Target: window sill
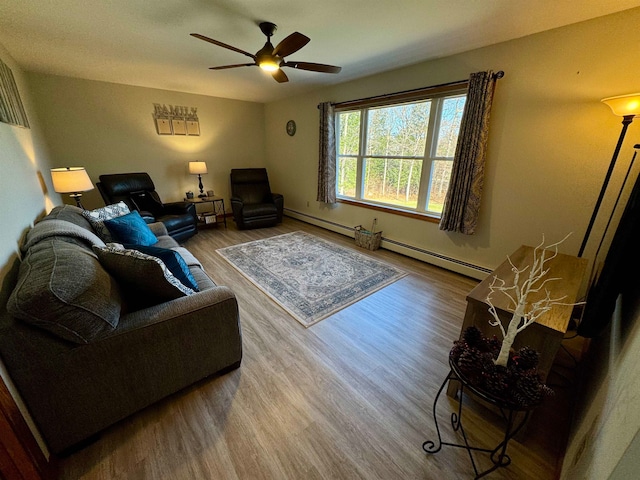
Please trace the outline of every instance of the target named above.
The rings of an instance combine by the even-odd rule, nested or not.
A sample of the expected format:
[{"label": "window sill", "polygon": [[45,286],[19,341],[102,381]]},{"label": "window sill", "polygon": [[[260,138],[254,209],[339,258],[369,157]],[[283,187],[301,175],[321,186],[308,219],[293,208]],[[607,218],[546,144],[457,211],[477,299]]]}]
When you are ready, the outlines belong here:
[{"label": "window sill", "polygon": [[341,203],[388,213],[415,219],[435,223],[440,223],[440,218],[424,213],[411,212],[409,211],[398,209],[392,207],[352,200],[341,198],[337,198],[337,203]]}]

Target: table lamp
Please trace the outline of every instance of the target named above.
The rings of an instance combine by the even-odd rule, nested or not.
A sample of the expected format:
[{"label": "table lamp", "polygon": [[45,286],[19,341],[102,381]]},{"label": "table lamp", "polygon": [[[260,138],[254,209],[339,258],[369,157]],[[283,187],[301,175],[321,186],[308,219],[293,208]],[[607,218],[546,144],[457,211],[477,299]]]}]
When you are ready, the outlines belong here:
[{"label": "table lamp", "polygon": [[51,169],[51,174],[54,190],[58,193],[69,193],[76,203],[77,207],[84,209],[81,200],[82,192],[92,190],[94,187],[84,167],[64,167],[62,168],[55,168]]},{"label": "table lamp", "polygon": [[189,173],[193,175],[198,175],[199,184],[198,186],[200,191],[199,198],[203,198],[208,196],[204,192],[201,178],[201,174],[207,174],[207,167],[206,162],[200,161],[189,161]]}]

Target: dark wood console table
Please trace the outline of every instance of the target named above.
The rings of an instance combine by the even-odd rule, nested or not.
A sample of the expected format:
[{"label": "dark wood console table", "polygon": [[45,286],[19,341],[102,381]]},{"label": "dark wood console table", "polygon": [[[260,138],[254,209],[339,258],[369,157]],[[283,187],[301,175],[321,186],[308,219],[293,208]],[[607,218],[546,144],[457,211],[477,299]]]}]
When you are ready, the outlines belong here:
[{"label": "dark wood console table", "polygon": [[[515,349],[528,346],[538,351],[540,357],[538,368],[545,381],[568,327],[573,310],[572,303],[577,302],[587,265],[586,259],[564,254],[559,254],[546,264],[549,270],[546,278],[557,278],[561,279],[546,284],[553,298],[565,297],[563,301],[566,305],[555,305],[534,323],[518,334],[513,345]],[[498,327],[492,327],[488,322],[493,319],[488,310],[487,296],[490,292],[489,287],[496,275],[508,285],[512,285],[514,277],[509,261],[505,260],[502,264],[472,290],[467,297],[467,306],[461,332],[471,325],[475,325],[488,337],[495,335],[501,340],[501,333]],[[505,330],[514,312],[505,294],[495,293],[492,299]],[[533,263],[534,246],[522,246],[509,257],[516,268],[522,268]],[[450,381],[447,394],[452,397],[456,396],[457,386]],[[545,297],[545,291],[537,294],[531,294],[528,301],[532,302]],[[546,253],[547,258],[554,252]]]}]

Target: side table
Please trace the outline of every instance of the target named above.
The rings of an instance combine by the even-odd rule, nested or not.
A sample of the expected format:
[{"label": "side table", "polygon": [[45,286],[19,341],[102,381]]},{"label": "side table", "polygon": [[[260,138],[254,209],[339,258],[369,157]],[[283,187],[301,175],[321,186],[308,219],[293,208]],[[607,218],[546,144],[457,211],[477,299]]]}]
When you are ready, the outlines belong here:
[{"label": "side table", "polygon": [[[449,373],[442,384],[434,400],[433,409],[433,415],[438,438],[436,443],[430,440],[425,441],[422,446],[425,453],[434,454],[440,451],[443,446],[448,446],[466,449],[475,473],[475,480],[483,477],[501,467],[506,467],[511,463],[511,459],[506,453],[509,442],[527,422],[532,410],[538,406],[537,404],[526,407],[520,407],[506,404],[498,398],[469,384],[459,370],[457,366],[450,356],[449,360],[450,368]],[[499,408],[502,416],[506,423],[503,439],[494,449],[483,448],[470,445],[462,425],[463,395],[465,389],[487,402]],[[454,432],[460,431],[464,442],[463,444],[444,442],[443,443],[437,419],[436,410],[438,399],[449,382],[459,381],[458,410],[451,414],[451,424]],[[473,456],[473,451],[488,453],[493,465],[480,473]],[[516,422],[517,417],[521,418]]]},{"label": "side table", "polygon": [[[549,270],[548,278],[558,278],[562,280],[547,284],[547,288],[531,294],[528,301],[533,302],[543,299],[548,288],[552,298],[564,298],[563,303],[556,304],[517,336],[513,345],[514,349],[528,346],[538,351],[540,355],[538,368],[545,380],[567,331],[573,311],[573,302],[577,302],[588,260],[564,254],[559,254],[546,265]],[[513,265],[520,270],[532,264],[533,260],[534,247],[523,245],[509,256],[510,261],[506,260],[472,290],[466,297],[467,306],[460,335],[471,325],[478,327],[485,336],[500,335],[499,330],[489,324],[493,318],[489,311],[489,305],[486,300],[490,290],[490,286],[495,276],[512,286],[514,279]],[[502,324],[506,328],[513,314],[513,306],[508,295],[495,295],[493,302]],[[455,396],[455,385],[451,385],[446,393],[451,397]],[[520,276],[521,283],[527,276]]]},{"label": "side table", "polygon": [[[212,196],[214,197],[202,197],[190,199],[184,197],[184,201],[196,204],[202,204],[211,203],[212,208],[209,212],[216,216],[216,220],[212,224],[218,224],[223,223],[225,228],[227,228],[226,213],[224,203],[224,199],[221,197]],[[200,220],[199,225],[206,225],[206,223]]]}]

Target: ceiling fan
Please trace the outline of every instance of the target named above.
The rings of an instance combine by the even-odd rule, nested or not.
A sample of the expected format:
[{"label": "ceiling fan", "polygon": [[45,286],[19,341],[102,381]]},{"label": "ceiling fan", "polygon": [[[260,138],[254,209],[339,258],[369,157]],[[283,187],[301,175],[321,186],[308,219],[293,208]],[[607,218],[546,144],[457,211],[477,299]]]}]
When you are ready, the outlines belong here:
[{"label": "ceiling fan", "polygon": [[263,34],[267,36],[267,40],[264,46],[257,52],[253,54],[224,43],[196,33],[190,33],[191,36],[250,57],[254,63],[237,64],[214,67],[209,68],[213,70],[218,70],[249,66],[257,66],[270,73],[278,83],[288,82],[288,76],[280,69],[287,67],[316,72],[329,73],[337,73],[341,72],[341,67],[323,64],[292,61],[285,61],[286,57],[298,51],[310,41],[308,37],[298,32],[291,33],[274,48],[270,41],[270,37],[276,32],[277,26],[270,22],[260,22],[259,26]]}]

